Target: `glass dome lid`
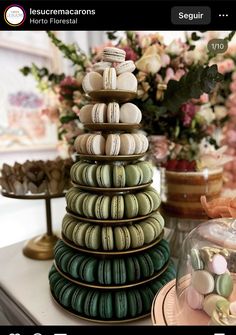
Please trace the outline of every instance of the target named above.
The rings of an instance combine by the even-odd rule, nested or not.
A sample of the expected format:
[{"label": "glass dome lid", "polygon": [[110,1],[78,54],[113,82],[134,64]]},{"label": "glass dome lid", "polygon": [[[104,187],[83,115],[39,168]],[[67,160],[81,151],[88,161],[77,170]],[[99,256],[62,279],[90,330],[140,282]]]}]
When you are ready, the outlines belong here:
[{"label": "glass dome lid", "polygon": [[191,231],[185,239],[182,248],[177,269],[176,288],[176,307],[175,320],[178,325],[181,319],[183,324],[194,324],[193,320],[188,321],[188,318],[194,318],[196,324],[229,325],[236,325],[236,220],[231,218],[221,218],[209,220],[203,223]]}]

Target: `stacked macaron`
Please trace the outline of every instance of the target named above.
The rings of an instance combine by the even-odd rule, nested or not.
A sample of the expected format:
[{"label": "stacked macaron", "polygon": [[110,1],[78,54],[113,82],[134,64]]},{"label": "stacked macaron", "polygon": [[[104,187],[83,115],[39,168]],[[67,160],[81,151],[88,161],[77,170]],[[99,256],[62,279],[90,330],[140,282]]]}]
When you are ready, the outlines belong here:
[{"label": "stacked macaron", "polygon": [[96,225],[91,223],[79,221],[67,214],[64,217],[62,224],[62,232],[64,237],[75,244],[77,246],[93,250],[98,250],[107,251],[136,249],[153,242],[158,239],[164,228],[164,221],[159,212],[155,212],[148,218],[142,221],[138,221],[137,223],[124,225],[120,226],[116,225],[110,226],[103,226],[99,224]]},{"label": "stacked macaron", "polygon": [[137,106],[132,103],[125,103],[120,106],[115,102],[111,102],[107,104],[103,103],[89,104],[82,107],[79,113],[79,118],[82,124],[95,123],[118,123],[139,124],[142,118],[142,114],[140,110]]},{"label": "stacked macaron", "polygon": [[61,241],[58,242],[55,247],[55,251],[54,255],[56,264],[59,270],[80,282],[91,283],[99,285],[120,285],[140,282],[148,278],[156,277],[160,271],[166,264],[169,258],[169,246],[165,240],[161,240],[158,245],[141,254],[136,254],[132,256],[127,256],[124,258],[118,257],[109,259],[100,258],[96,256],[85,255],[84,253],[75,251],[71,248],[67,246]]},{"label": "stacked macaron", "polygon": [[99,195],[81,191],[77,188],[73,186],[66,194],[67,208],[74,213],[78,214],[80,216],[100,220],[114,220],[131,219],[137,217],[142,217],[150,214],[158,209],[161,201],[159,195],[154,188],[150,187],[146,188],[144,191],[133,194],[130,193],[122,195]]},{"label": "stacked macaron", "polygon": [[110,321],[131,319],[142,315],[146,315],[150,313],[152,302],[157,291],[159,291],[164,285],[175,277],[175,271],[173,265],[170,264],[164,274],[150,282],[149,286],[143,285],[128,289],[110,290],[101,290],[82,286],[71,282],[56,271],[56,269],[53,265],[49,274],[49,279],[51,290],[56,300],[63,306],[78,315],[94,320],[103,320],[108,322]]},{"label": "stacked macaron", "polygon": [[132,73],[135,69],[135,63],[131,60],[125,61],[126,53],[124,50],[118,48],[112,47],[106,47],[103,51],[103,61],[93,64],[91,72],[87,73],[83,80],[82,85],[83,88],[86,93],[90,93],[92,91],[103,90],[119,90],[130,91],[137,92],[137,80],[133,73]]},{"label": "stacked macaron", "polygon": [[91,99],[89,104],[82,107],[79,114],[80,120],[91,132],[76,137],[74,144],[78,159],[69,172],[74,185],[66,194],[67,213],[62,221],[62,238],[55,247],[55,264],[50,271],[49,278],[52,293],[57,302],[67,310],[79,316],[96,321],[124,321],[142,317],[150,313],[154,296],[164,285],[175,277],[174,265],[170,262],[170,252],[168,244],[163,238],[164,232],[164,220],[158,210],[160,205],[160,197],[156,190],[150,186],[153,176],[153,170],[151,164],[142,160],[149,147],[148,139],[142,131],[138,131],[142,116],[140,109],[128,100],[134,98],[137,91],[137,80],[133,73],[135,66],[133,61],[125,60],[125,50],[109,47],[103,50],[103,60],[92,65],[92,71],[85,75],[82,85],[85,92]]},{"label": "stacked macaron", "polygon": [[106,136],[101,134],[95,133],[88,133],[77,136],[74,145],[76,152],[80,154],[97,155],[105,155],[110,156],[142,154],[148,150],[149,144],[147,137],[143,133],[138,133],[110,134]]},{"label": "stacked macaron", "polygon": [[187,304],[193,309],[199,309],[204,311],[211,318],[216,318],[216,311],[219,310],[219,306],[223,306],[222,308],[228,306],[228,311],[230,311],[230,304],[228,300],[233,290],[233,280],[231,275],[227,268],[227,261],[228,251],[225,249],[206,247],[200,249],[192,248],[190,258],[192,270],[191,286],[188,289],[186,293]]},{"label": "stacked macaron", "polygon": [[153,177],[153,171],[151,163],[144,161],[123,165],[119,164],[115,165],[107,164],[96,164],[85,161],[79,161],[73,165],[70,171],[72,181],[79,185],[92,186],[90,187],[113,188],[117,188],[132,187],[144,184],[147,184],[151,182]]}]

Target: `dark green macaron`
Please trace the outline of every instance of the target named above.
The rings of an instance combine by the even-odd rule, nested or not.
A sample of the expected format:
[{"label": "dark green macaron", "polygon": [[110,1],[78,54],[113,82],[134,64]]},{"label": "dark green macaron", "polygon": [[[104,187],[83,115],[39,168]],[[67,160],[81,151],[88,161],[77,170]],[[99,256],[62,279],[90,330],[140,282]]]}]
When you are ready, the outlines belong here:
[{"label": "dark green macaron", "polygon": [[130,283],[131,282],[135,281],[140,280],[141,276],[141,271],[139,262],[137,258],[135,257],[128,257],[125,259],[126,269],[127,279]]},{"label": "dark green macaron", "polygon": [[84,313],[84,307],[85,299],[88,293],[88,290],[84,288],[82,288],[78,291],[75,291],[71,301],[72,308],[76,311],[81,314]]},{"label": "dark green macaron", "polygon": [[122,284],[126,283],[126,268],[124,259],[113,259],[113,280],[115,284]]},{"label": "dark green macaron", "polygon": [[154,266],[151,257],[147,254],[149,253],[144,253],[142,254],[137,256],[140,266],[141,272],[141,276],[144,278],[151,277],[154,273]]},{"label": "dark green macaron", "polygon": [[113,313],[112,294],[111,292],[105,292],[100,294],[99,305],[99,315],[101,319],[110,319],[113,317]]},{"label": "dark green macaron", "polygon": [[143,307],[143,312],[146,313],[150,312],[152,304],[152,302],[154,298],[154,294],[150,288],[151,287],[142,287],[140,290],[141,295],[142,299]]},{"label": "dark green macaron", "polygon": [[81,279],[82,280],[86,282],[94,282],[97,278],[97,273],[98,261],[96,258],[90,257],[86,257],[82,262],[79,269],[79,275]]},{"label": "dark green macaron", "polygon": [[112,283],[112,264],[110,259],[102,259],[99,261],[98,268],[98,281],[100,284],[109,285]]},{"label": "dark green macaron", "polygon": [[140,292],[136,289],[133,290],[131,290],[127,291],[127,292],[128,312],[131,317],[134,317],[140,315],[142,312],[142,300]]},{"label": "dark green macaron", "polygon": [[99,308],[98,310],[99,295],[100,295],[99,291],[91,290],[89,290],[84,302],[84,311],[85,315],[89,316],[90,317],[97,317]]},{"label": "dark green macaron", "polygon": [[125,291],[123,290],[119,291],[116,291],[115,294],[115,314],[118,319],[122,319],[127,317],[128,307],[127,296]]}]

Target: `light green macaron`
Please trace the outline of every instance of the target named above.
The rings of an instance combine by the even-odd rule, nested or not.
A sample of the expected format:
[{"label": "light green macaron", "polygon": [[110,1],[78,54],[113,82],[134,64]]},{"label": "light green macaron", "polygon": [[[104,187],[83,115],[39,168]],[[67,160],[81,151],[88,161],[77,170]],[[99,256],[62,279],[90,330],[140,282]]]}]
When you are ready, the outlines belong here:
[{"label": "light green macaron", "polygon": [[123,218],[124,214],[124,199],[122,195],[116,195],[112,197],[111,202],[111,218],[114,219],[118,219],[118,220]]},{"label": "light green macaron", "polygon": [[114,165],[113,168],[113,186],[117,188],[125,187],[126,183],[126,177],[125,170],[124,166],[120,165]]},{"label": "light green macaron", "polygon": [[124,197],[125,213],[125,217],[128,218],[132,218],[137,216],[139,212],[138,200],[134,194],[126,194]]},{"label": "light green macaron", "polygon": [[142,184],[143,180],[143,172],[141,168],[139,166],[135,165],[127,165],[125,168],[126,181],[126,185],[130,187],[135,186]]},{"label": "light green macaron", "polygon": [[112,187],[112,166],[107,164],[103,165],[98,165],[97,167],[96,174],[96,178],[98,186],[101,187],[109,188]]}]

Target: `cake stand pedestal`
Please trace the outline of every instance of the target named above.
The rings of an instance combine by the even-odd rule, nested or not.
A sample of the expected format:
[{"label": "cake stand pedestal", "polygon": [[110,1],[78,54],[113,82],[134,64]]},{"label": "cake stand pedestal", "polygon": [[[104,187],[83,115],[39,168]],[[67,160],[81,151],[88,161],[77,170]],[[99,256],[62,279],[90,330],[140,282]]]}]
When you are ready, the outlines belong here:
[{"label": "cake stand pedestal", "polygon": [[58,238],[57,236],[53,234],[52,227],[51,203],[51,199],[56,198],[64,197],[64,193],[57,194],[23,195],[16,195],[12,193],[9,193],[2,191],[2,195],[5,197],[17,199],[28,200],[44,200],[45,204],[46,216],[46,233],[35,237],[26,242],[23,249],[23,254],[27,257],[32,259],[43,260],[53,259],[54,257],[53,250]]}]

